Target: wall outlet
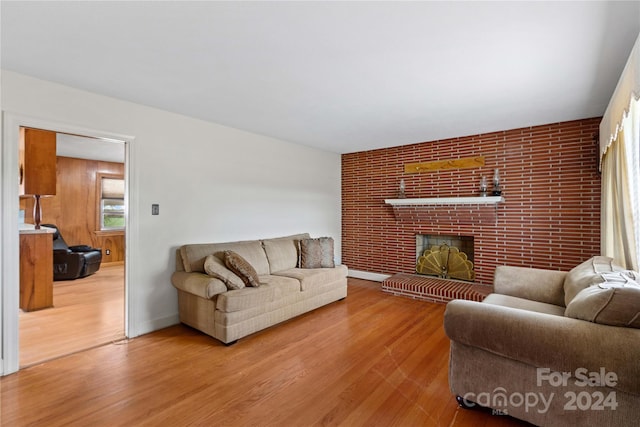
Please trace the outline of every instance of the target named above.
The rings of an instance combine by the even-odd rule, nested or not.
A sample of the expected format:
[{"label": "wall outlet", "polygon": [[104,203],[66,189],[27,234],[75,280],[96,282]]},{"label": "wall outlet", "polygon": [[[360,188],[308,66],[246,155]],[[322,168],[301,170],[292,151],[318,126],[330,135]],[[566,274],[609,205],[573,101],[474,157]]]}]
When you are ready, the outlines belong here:
[{"label": "wall outlet", "polygon": [[152,215],[159,215],[159,204],[152,204]]},{"label": "wall outlet", "polygon": [[110,255],[111,252],[110,249],[106,249],[105,252],[106,255]]}]

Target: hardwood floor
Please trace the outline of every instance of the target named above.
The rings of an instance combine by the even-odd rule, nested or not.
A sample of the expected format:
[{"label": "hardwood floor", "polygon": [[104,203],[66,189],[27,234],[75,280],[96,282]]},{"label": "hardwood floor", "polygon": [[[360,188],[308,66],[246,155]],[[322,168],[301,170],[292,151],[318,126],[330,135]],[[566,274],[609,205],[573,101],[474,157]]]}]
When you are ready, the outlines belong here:
[{"label": "hardwood floor", "polygon": [[349,278],[349,297],[240,340],[230,347],[186,326],[178,325],[130,340],[102,346],[34,366],[0,379],[2,426],[74,425],[87,426],[180,426],[185,425],[276,426],[340,425],[349,426],[507,426],[527,425],[513,419],[459,408],[449,391],[447,377],[449,343],[442,328],[444,305],[392,296],[381,292],[379,283]]},{"label": "hardwood floor", "polygon": [[20,311],[19,322],[20,346],[19,347],[21,368],[97,346],[124,339],[124,265],[104,265],[93,275],[78,280],[54,282],[53,297],[54,307],[42,310],[27,312]]}]

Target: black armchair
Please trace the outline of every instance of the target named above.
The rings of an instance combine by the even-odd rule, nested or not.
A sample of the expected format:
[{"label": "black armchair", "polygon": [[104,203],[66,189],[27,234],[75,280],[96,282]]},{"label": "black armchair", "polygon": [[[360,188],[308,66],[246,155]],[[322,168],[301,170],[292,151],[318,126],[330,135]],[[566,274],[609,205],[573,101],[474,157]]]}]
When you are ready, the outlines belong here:
[{"label": "black armchair", "polygon": [[54,281],[71,280],[88,276],[99,270],[102,258],[102,254],[101,249],[84,245],[68,246],[56,226],[52,224],[42,224],[43,227],[55,229],[53,240],[53,257]]}]

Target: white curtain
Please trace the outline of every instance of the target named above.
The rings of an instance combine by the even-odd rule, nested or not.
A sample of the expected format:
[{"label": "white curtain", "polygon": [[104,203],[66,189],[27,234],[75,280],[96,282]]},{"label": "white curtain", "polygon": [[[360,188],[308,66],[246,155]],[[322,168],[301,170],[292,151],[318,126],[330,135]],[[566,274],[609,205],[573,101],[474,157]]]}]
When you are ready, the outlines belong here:
[{"label": "white curtain", "polygon": [[629,111],[630,104],[633,99],[637,100],[640,96],[640,33],[636,40],[622,74],[617,84],[616,88],[605,112],[599,128],[600,130],[599,140],[600,150],[600,157],[604,156],[608,148],[616,138],[618,132],[622,127],[622,122],[627,115]]},{"label": "white curtain", "polygon": [[640,89],[640,35],[637,40],[600,125],[600,158],[602,174],[601,246],[602,255],[609,256],[627,268],[640,271]]},{"label": "white curtain", "polygon": [[634,270],[639,271],[640,261],[640,209],[639,203],[640,195],[640,139],[639,135],[640,125],[640,104],[634,100],[633,105],[614,141],[610,145],[602,161],[602,229],[601,249],[603,255],[613,257],[618,264]]}]

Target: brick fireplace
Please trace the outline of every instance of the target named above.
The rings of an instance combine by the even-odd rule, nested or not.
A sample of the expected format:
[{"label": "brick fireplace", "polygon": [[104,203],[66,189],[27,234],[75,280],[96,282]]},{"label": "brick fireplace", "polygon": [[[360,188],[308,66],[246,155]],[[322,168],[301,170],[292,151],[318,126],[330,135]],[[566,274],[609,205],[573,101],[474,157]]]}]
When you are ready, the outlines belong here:
[{"label": "brick fireplace", "polygon": [[[600,177],[596,167],[597,151],[595,141],[600,119],[594,118],[375,150],[344,154],[342,160],[342,260],[352,270],[389,275],[400,273],[415,274],[416,253],[415,234],[469,236],[474,238],[475,284],[491,284],[495,266],[508,265],[568,270],[600,251]],[[406,198],[476,196],[481,176],[490,178],[495,168],[500,169],[504,201],[494,207],[482,207],[470,212],[443,208],[434,215],[421,208],[397,209],[385,203],[385,199],[396,198],[400,181],[404,179]],[[484,156],[486,164],[482,167],[407,174],[404,167],[408,163],[462,158],[470,156]]]}]

